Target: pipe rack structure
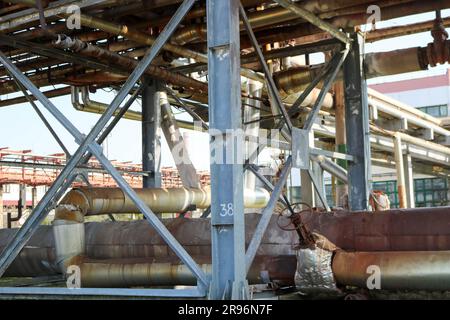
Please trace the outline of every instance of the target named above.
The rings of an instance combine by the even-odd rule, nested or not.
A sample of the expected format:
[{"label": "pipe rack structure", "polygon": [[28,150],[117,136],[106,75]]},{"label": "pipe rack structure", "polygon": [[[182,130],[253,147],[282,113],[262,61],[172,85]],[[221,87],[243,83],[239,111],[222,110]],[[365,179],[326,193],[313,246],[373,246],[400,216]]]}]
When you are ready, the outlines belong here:
[{"label": "pipe rack structure", "polygon": [[[442,121],[367,88],[366,79],[423,70],[450,62],[450,41],[439,11],[450,8],[450,1],[388,0],[336,0],[175,0],[141,1],[97,0],[67,1],[0,0],[0,108],[28,102],[63,150],[70,153],[48,121],[48,114],[72,136],[78,146],[68,157],[46,193],[19,230],[0,230],[0,276],[38,277],[59,275],[68,279],[74,266],[80,268],[82,289],[76,294],[107,296],[175,297],[222,299],[249,299],[252,284],[271,284],[271,288],[288,285],[311,293],[319,289],[344,290],[346,286],[364,286],[364,269],[370,261],[388,269],[384,279],[389,290],[450,289],[448,268],[444,268],[443,282],[437,280],[438,269],[448,262],[448,247],[439,223],[414,239],[395,240],[396,233],[383,235],[385,247],[375,252],[366,236],[381,234],[385,225],[397,227],[406,221],[405,234],[417,230],[418,220],[428,226],[435,217],[448,222],[450,209],[397,212],[370,213],[372,165],[397,168],[401,207],[414,206],[407,191],[405,167],[410,164],[416,172],[450,176],[450,132]],[[122,118],[138,121],[142,127],[142,188],[133,187],[102,151],[102,144]],[[364,42],[431,30],[434,41],[425,47],[416,47],[393,51],[364,53]],[[360,27],[370,21],[367,6],[377,4],[386,20],[427,12],[438,12],[435,21],[362,33]],[[210,159],[210,185],[205,186],[199,178],[181,128],[209,133],[210,151],[196,149]],[[88,133],[82,133],[50,98],[68,96],[75,110],[97,114],[97,121]],[[162,189],[161,162],[161,136],[166,138],[183,186]],[[337,211],[328,204],[324,186],[324,170],[348,190],[348,212]],[[92,188],[84,175],[94,157],[116,184],[114,188]],[[281,151],[278,173],[271,179],[262,172],[257,159],[267,146]],[[69,295],[65,288],[17,288],[0,286],[0,297],[21,294]],[[300,170],[302,209],[292,203],[284,188],[294,168]],[[144,221],[85,222],[86,216],[119,214],[143,213]],[[111,103],[99,103],[89,95],[102,87],[116,90]],[[313,53],[324,53],[324,63],[312,65],[309,58]],[[192,120],[178,119],[172,108],[183,111]],[[203,217],[184,217],[185,212],[200,210]],[[50,227],[41,224],[52,211],[54,219]],[[164,219],[162,213],[180,213],[179,219]],[[354,227],[362,228],[362,234],[345,234]],[[295,230],[284,228],[279,220],[295,225]],[[81,175],[87,186],[73,185]],[[139,98],[141,110],[130,109]],[[79,11],[67,12],[72,4],[78,5]],[[371,220],[374,230],[363,228]],[[409,240],[416,245],[404,249]],[[408,266],[403,273],[396,266]],[[411,163],[404,164],[405,154]]]}]

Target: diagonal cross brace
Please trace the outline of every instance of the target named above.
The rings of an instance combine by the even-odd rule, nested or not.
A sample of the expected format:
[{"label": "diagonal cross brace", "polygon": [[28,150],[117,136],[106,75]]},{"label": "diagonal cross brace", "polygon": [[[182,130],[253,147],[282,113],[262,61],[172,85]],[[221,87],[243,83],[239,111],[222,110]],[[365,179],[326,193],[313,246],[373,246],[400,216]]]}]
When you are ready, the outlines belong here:
[{"label": "diagonal cross brace", "polygon": [[48,213],[48,209],[54,206],[59,198],[70,185],[68,183],[73,177],[72,173],[85,154],[89,149],[109,172],[126,194],[131,198],[146,217],[151,225],[156,229],[161,236],[195,275],[204,287],[208,285],[208,277],[192,258],[171,234],[148,207],[136,194],[103,154],[101,148],[95,141],[97,137],[136,83],[170,37],[179,23],[190,9],[196,0],[185,0],[179,8],[171,20],[125,83],[108,108],[98,121],[86,138],[78,130],[51,102],[48,98],[39,91],[1,51],[0,60],[19,82],[26,87],[73,136],[80,145],[74,154],[37,207],[21,229],[17,232],[0,257],[0,275],[3,275],[6,270],[43,220]]},{"label": "diagonal cross brace", "polygon": [[348,47],[343,51],[335,55],[330,63],[330,68],[329,72],[324,81],[324,85],[306,121],[305,122],[304,129],[308,131],[312,129],[314,122],[319,112],[326,95],[330,89],[334,81],[350,50],[350,46],[346,46]]},{"label": "diagonal cross brace", "polygon": [[266,207],[262,211],[260,220],[256,228],[250,243],[247,249],[245,258],[246,262],[246,270],[248,274],[248,272],[252,264],[262,240],[265,232],[268,226],[274,210],[280,196],[281,196],[283,188],[286,182],[291,170],[292,166],[292,158],[293,157],[289,156],[281,173],[280,178],[271,195],[269,202]]},{"label": "diagonal cross brace", "polygon": [[262,67],[268,83],[268,87],[271,94],[275,100],[278,108],[281,112],[288,128],[289,133],[292,128],[292,124],[288,113],[287,112],[281,99],[274,81],[257,40],[249,21],[244,8],[241,3],[239,7],[241,18],[245,27],[252,44],[257,54],[260,63]]}]

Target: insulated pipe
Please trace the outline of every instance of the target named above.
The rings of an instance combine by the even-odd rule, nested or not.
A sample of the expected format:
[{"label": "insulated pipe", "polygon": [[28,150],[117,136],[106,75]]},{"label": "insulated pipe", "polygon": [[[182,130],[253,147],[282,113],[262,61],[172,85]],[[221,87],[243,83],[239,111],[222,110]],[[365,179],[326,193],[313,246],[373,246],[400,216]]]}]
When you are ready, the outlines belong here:
[{"label": "insulated pipe", "polygon": [[[365,54],[365,60],[366,78],[371,78],[417,71],[426,70],[429,65],[434,65],[435,56],[440,54],[434,46],[421,48],[410,48],[386,52],[380,52]],[[286,93],[290,93],[302,90],[321,72],[322,65],[309,68],[300,67],[278,72],[273,75],[278,88]],[[446,40],[444,47],[446,52],[450,52],[450,41]],[[337,80],[342,79],[342,72],[338,75]]]},{"label": "insulated pipe", "polygon": [[379,268],[381,280],[380,283],[381,290],[432,290],[437,291],[450,289],[450,251],[430,251],[396,252],[392,251],[388,252],[355,252],[337,251],[334,256],[332,264],[332,268],[334,276],[337,282],[342,285],[354,286],[362,288],[367,288],[367,283],[370,273],[368,273],[369,267],[374,266]]},{"label": "insulated pipe", "polygon": [[378,100],[386,104],[385,110],[387,109],[386,113],[390,114],[390,110],[395,110],[399,111],[403,113],[405,112],[410,114],[418,118],[429,122],[438,126],[442,125],[442,118],[437,118],[415,108],[401,102],[368,87],[368,95],[370,101]]},{"label": "insulated pipe", "polygon": [[[140,259],[128,259],[126,260],[91,260],[83,261],[80,265],[81,283],[82,287],[121,287],[144,286],[162,286],[185,285],[195,286],[197,283],[197,279],[185,265],[171,261],[163,262],[165,261],[151,262]],[[274,281],[282,285],[293,285],[296,263],[296,259],[294,255],[281,255],[276,257],[264,256],[258,256],[255,260],[246,278],[250,284],[260,284],[270,281]],[[195,259],[205,273],[210,275],[212,268],[209,257],[201,257]]]},{"label": "insulated pipe", "polygon": [[442,153],[446,155],[450,155],[450,148],[433,142],[414,137],[404,133],[400,132],[394,132],[389,130],[383,129],[373,125],[370,125],[370,128],[373,133],[377,133],[384,136],[393,137],[396,135],[400,137],[402,141],[418,146],[422,147],[426,149]]},{"label": "insulated pipe", "polygon": [[[79,88],[74,86],[70,87],[71,98],[72,104],[75,109],[79,111],[92,113],[99,114],[103,114],[108,106],[102,103],[90,100],[88,95],[87,88],[82,87],[82,93],[83,105],[79,100]],[[136,121],[142,121],[142,113],[135,111],[129,110],[125,114],[123,118]],[[181,120],[176,120],[178,127],[189,130],[195,130],[194,123],[189,122]],[[115,113],[116,115],[120,110]],[[0,102],[0,108],[2,105]]]},{"label": "insulated pipe", "polygon": [[399,208],[407,208],[406,188],[404,166],[403,161],[403,157],[402,140],[399,134],[395,133],[393,138],[394,144],[394,153],[396,165],[397,179],[397,186],[399,202]]},{"label": "insulated pipe", "polygon": [[[105,214],[112,213],[138,213],[140,212],[131,199],[126,196],[120,188],[81,188],[77,189],[73,189],[62,199],[55,212],[55,220],[67,220],[80,222],[84,222],[84,216]],[[134,189],[137,194],[150,208],[155,213],[167,213],[182,212],[193,206],[199,209],[205,209],[211,204],[210,191],[210,186],[200,189],[174,188],[160,188]],[[270,195],[267,190],[260,188],[255,190],[245,190],[244,195],[244,205],[248,208],[263,208],[268,202]]]},{"label": "insulated pipe", "polygon": [[[244,121],[244,132],[247,137],[249,137],[249,140],[245,142],[245,158],[249,160],[249,164],[257,164],[258,156],[258,147],[259,149],[258,141],[260,126],[259,120],[261,116],[261,108],[262,104],[260,101],[252,99],[246,99],[246,103],[243,107],[244,111],[243,119]],[[247,84],[249,94],[254,97],[261,98],[262,90],[262,84],[251,80],[249,80]],[[244,184],[246,189],[253,190],[256,188],[256,176],[247,169],[244,176]]]},{"label": "insulated pipe", "polygon": [[[87,112],[91,113],[102,114],[107,110],[108,105],[103,103],[91,101],[88,95],[87,88],[85,87],[81,88],[83,103],[80,103],[79,98],[79,94],[80,88],[73,86],[71,88],[71,100],[72,104],[76,110],[81,111]],[[123,118],[131,120],[141,121],[142,117],[141,113],[135,111],[129,110],[124,114]],[[115,116],[121,111],[118,109],[114,114]]]},{"label": "insulated pipe", "polygon": [[[52,230],[57,225],[71,222],[61,222],[57,220],[52,226],[40,226],[16,259],[7,270],[7,276],[22,277],[53,275],[66,272],[56,267],[56,261],[62,261],[67,263],[58,263],[60,267],[66,267],[71,264],[78,265],[82,268],[85,263],[101,263],[105,265],[116,266],[121,263],[125,268],[131,264],[146,264],[146,268],[151,267],[151,263],[171,263],[171,271],[184,270],[177,267],[179,259],[150,225],[144,220],[124,222],[90,222],[80,225],[85,226],[84,245],[67,244],[75,239],[81,239],[76,234],[74,229],[59,229],[53,238]],[[251,279],[259,278],[258,283],[276,279],[285,280],[292,284],[295,269],[295,256],[293,246],[297,240],[297,233],[281,230],[277,224],[278,216],[274,215],[264,236],[249,275]],[[194,259],[200,264],[208,264],[211,260],[211,226],[210,219],[195,219],[177,218],[161,220],[167,228]],[[246,243],[248,244],[260,219],[260,214],[245,214]],[[11,240],[18,229],[2,229],[0,233],[0,252]],[[116,279],[115,281],[126,281],[143,274],[129,269],[131,278]],[[55,242],[60,242],[58,252],[58,260],[55,256]],[[112,281],[115,278],[102,272],[105,270],[101,265],[98,269]],[[160,279],[172,285],[180,284],[167,280]],[[268,271],[268,277],[264,277],[265,272]],[[99,277],[96,281],[105,281]]]},{"label": "insulated pipe", "polygon": [[346,184],[348,184],[348,180],[347,171],[343,168],[337,164],[325,157],[320,155],[313,155],[312,154],[311,159],[319,164],[321,168],[337,178],[342,182]]}]

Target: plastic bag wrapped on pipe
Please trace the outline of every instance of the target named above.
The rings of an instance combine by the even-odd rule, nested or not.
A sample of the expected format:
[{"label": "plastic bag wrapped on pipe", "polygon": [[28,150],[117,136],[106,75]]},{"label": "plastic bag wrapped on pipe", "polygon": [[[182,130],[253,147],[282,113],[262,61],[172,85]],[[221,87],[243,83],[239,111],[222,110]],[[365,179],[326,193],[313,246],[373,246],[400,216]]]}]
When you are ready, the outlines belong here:
[{"label": "plastic bag wrapped on pipe", "polygon": [[338,293],[339,289],[337,288],[332,269],[332,263],[333,253],[336,249],[336,247],[324,237],[313,233],[313,235],[316,241],[314,246],[309,248],[301,248],[297,250],[297,267],[294,280],[297,288],[300,292],[306,294],[323,292],[324,293],[329,293],[333,292]]}]

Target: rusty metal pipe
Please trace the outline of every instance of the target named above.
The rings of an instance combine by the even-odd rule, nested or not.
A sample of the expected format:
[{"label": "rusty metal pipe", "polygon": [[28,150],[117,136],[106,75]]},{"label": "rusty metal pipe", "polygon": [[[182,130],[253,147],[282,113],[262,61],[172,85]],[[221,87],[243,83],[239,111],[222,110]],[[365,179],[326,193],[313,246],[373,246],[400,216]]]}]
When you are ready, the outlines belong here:
[{"label": "rusty metal pipe", "polygon": [[334,276],[337,282],[342,285],[354,286],[362,288],[367,288],[367,282],[369,275],[368,271],[369,266],[379,266],[381,279],[380,285],[382,290],[433,290],[437,291],[450,289],[450,251],[386,252],[353,252],[337,251],[333,259],[332,266]]},{"label": "rusty metal pipe", "polygon": [[[185,265],[175,262],[169,262],[160,261],[156,262],[140,261],[127,260],[117,261],[92,260],[80,262],[81,276],[81,285],[84,287],[117,287],[150,286],[196,285],[197,279]],[[275,281],[280,285],[293,285],[294,279],[296,259],[294,255],[282,255],[277,257],[263,256],[258,256],[248,274],[248,280],[250,284],[260,284],[269,281]],[[210,257],[200,257],[196,259],[200,266],[206,274],[211,274],[211,270]]]},{"label": "rusty metal pipe", "polygon": [[[73,39],[63,35],[59,35],[57,40],[54,42],[54,46],[61,49],[74,51],[74,52],[94,58],[108,61],[120,66],[125,69],[131,71],[137,66],[138,61],[130,58],[124,57],[118,54],[93,45],[89,44],[78,39]],[[151,65],[146,69],[146,74],[153,77],[167,81],[167,82],[183,86],[186,88],[190,88],[198,91],[206,93],[208,90],[207,84],[193,79],[180,74],[176,74],[153,65]]]},{"label": "rusty metal pipe", "polygon": [[[61,261],[69,261],[74,264],[78,264],[94,262],[102,262],[106,264],[153,263],[167,263],[178,264],[179,260],[173,252],[151,226],[144,220],[125,222],[89,222],[81,225],[85,226],[85,247],[83,257],[76,259],[68,259],[69,255],[65,255]],[[255,276],[261,276],[261,271],[269,270],[270,278],[283,279],[290,278],[292,282],[295,271],[295,252],[292,247],[297,241],[296,231],[284,231],[277,226],[277,215],[273,215],[253,265],[258,267],[255,271]],[[63,272],[56,264],[55,239],[52,232],[53,227],[44,225],[39,227],[36,232],[7,271],[7,276],[22,277],[52,275]],[[211,226],[210,219],[194,219],[178,218],[161,220],[188,252],[198,263],[209,264],[211,255]],[[260,219],[259,214],[245,214],[246,241],[247,246]],[[18,230],[16,229],[1,229],[0,234],[0,251],[4,248]],[[68,251],[75,255],[81,252],[76,250]],[[61,237],[70,233],[60,232]],[[69,246],[60,246],[69,249]]]}]

